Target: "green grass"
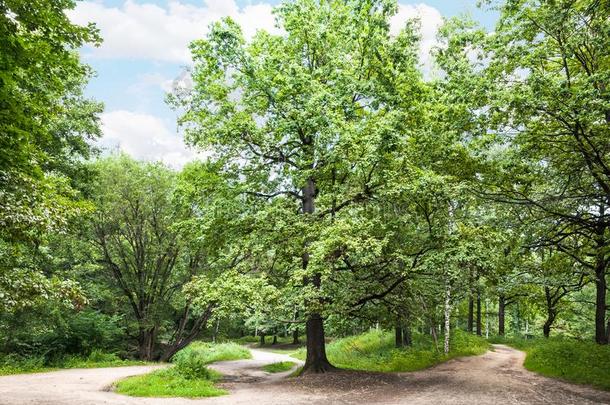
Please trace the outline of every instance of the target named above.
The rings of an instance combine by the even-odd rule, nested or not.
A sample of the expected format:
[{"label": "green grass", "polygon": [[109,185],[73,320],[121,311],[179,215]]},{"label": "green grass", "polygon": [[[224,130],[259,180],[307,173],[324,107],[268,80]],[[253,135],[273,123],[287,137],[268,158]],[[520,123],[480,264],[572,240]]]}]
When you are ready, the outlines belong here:
[{"label": "green grass", "polygon": [[276,373],[288,371],[292,369],[295,365],[296,363],[288,361],[284,361],[286,362],[279,362],[266,365],[262,367],[263,370],[270,373]]},{"label": "green grass", "polygon": [[86,357],[74,355],[67,356],[51,361],[46,360],[43,356],[26,357],[12,356],[10,355],[0,358],[0,375],[43,372],[69,368],[90,368],[115,367],[147,364],[146,362],[135,360],[125,360],[120,358],[115,354],[94,350],[90,355]]},{"label": "green grass", "polygon": [[193,398],[217,396],[227,394],[225,390],[216,387],[214,383],[221,378],[220,374],[207,368],[206,365],[217,361],[232,360],[251,358],[251,352],[246,348],[234,343],[215,344],[202,342],[195,342],[179,352],[172,358],[173,366],[169,368],[155,371],[145,375],[129,377],[118,382],[115,388],[116,392],[127,395],[142,397],[182,397]]},{"label": "green grass", "polygon": [[[438,352],[428,337],[420,336],[415,336],[414,343],[412,347],[398,349],[394,347],[394,335],[389,332],[372,330],[363,334],[335,340],[327,345],[327,356],[332,364],[341,368],[366,371],[397,372],[412,371],[426,368],[455,357],[482,354],[488,350],[489,345],[485,339],[460,331],[454,331],[451,341],[451,350],[448,356]],[[291,356],[304,360],[305,356],[305,349],[301,349]]]},{"label": "green grass", "polygon": [[560,378],[571,382],[590,385],[610,391],[610,346],[597,344],[592,341],[585,341],[574,339],[556,337],[547,339],[539,338],[526,340],[522,339],[505,339],[495,338],[494,342],[507,344],[520,350],[525,351],[527,355],[523,366],[529,370],[550,377]]},{"label": "green grass", "polygon": [[203,378],[188,378],[180,373],[175,366],[167,369],[158,370],[148,374],[144,375],[130,377],[122,380],[117,383],[115,389],[117,393],[133,396],[142,397],[183,397],[192,398],[217,396],[227,394],[227,391],[216,387],[214,383],[220,376],[208,369],[210,375]]},{"label": "green grass", "polygon": [[205,342],[193,342],[187,347],[175,355],[172,361],[175,362],[179,361],[181,357],[195,355],[201,358],[204,364],[208,364],[219,361],[244,359],[248,359],[252,357],[250,351],[245,347],[233,342],[216,344]]},{"label": "green grass", "polygon": [[[255,344],[260,345],[260,337],[250,336],[245,336],[239,338],[231,339],[230,341],[240,344]],[[291,335],[286,337],[278,335],[277,340],[277,344],[292,344],[293,340]],[[273,342],[273,336],[267,335],[265,339],[265,347],[273,347],[272,340]],[[305,336],[300,336],[300,342],[303,343],[305,339]]]}]

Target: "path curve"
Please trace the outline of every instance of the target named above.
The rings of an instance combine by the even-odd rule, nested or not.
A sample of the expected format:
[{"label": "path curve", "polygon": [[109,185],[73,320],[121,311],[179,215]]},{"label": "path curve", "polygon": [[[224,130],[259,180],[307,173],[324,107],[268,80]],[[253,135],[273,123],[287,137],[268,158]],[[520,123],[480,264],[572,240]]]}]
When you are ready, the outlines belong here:
[{"label": "path curve", "polygon": [[429,369],[410,373],[370,373],[343,371],[319,375],[308,375],[298,378],[282,378],[285,374],[278,375],[261,374],[259,367],[265,364],[287,360],[287,356],[253,349],[253,359],[217,363],[212,367],[228,374],[228,382],[221,384],[231,392],[227,396],[194,400],[175,398],[170,399],[134,398],[104,391],[112,382],[130,375],[143,374],[160,366],[153,366],[68,370],[44,373],[0,377],[0,404],[13,405],[99,405],[188,405],[251,404],[269,405],[276,404],[415,404],[576,404],[610,404],[610,393],[539,376],[523,368],[524,353],[503,345],[495,345],[494,350],[480,356],[458,358]]},{"label": "path curve", "polygon": [[[295,359],[285,354],[249,348],[253,358],[238,360],[217,362],[209,365],[209,367],[223,374],[223,380],[227,383],[250,383],[273,382],[280,380],[288,376],[296,370],[298,366],[302,366],[303,362]],[[261,369],[265,365],[287,361],[296,364],[290,371],[275,373],[270,373],[266,372]]]}]

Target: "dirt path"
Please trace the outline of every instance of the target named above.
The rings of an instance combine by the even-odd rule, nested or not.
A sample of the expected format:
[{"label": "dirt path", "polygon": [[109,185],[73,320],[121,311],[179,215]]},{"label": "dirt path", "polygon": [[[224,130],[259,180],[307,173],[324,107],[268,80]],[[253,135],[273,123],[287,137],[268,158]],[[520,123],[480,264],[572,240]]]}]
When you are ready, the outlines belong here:
[{"label": "dirt path", "polygon": [[[285,354],[277,353],[249,348],[253,358],[251,359],[218,362],[210,365],[209,367],[223,374],[225,383],[252,383],[273,382],[281,380],[295,371],[297,367],[303,363]],[[286,361],[292,362],[296,364],[291,370],[284,372],[271,374],[266,372],[261,369],[264,365]]]},{"label": "dirt path", "polygon": [[524,353],[498,344],[494,350],[480,356],[456,359],[421,372],[384,374],[378,373],[341,372],[284,379],[285,374],[271,376],[260,371],[259,367],[265,364],[287,360],[287,356],[253,349],[253,359],[218,363],[213,368],[228,374],[228,382],[222,384],[232,393],[228,396],[198,400],[133,398],[102,391],[114,381],[130,375],[148,372],[154,368],[150,366],[99,369],[69,370],[46,373],[0,377],[0,404],[20,405],[24,404],[91,405],[101,404],[114,405],[188,405],[246,404],[250,405],[281,404],[491,404],[610,404],[610,393],[538,376],[523,369]]}]

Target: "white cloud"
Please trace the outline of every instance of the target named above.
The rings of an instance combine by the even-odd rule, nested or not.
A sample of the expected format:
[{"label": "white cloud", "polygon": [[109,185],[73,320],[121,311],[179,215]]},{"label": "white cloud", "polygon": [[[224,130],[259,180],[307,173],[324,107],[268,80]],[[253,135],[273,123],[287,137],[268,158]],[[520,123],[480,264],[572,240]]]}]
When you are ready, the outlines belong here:
[{"label": "white cloud", "polygon": [[[183,3],[178,0],[172,0],[165,6],[141,3],[131,0],[127,0],[118,7],[105,6],[101,0],[90,0],[77,3],[77,8],[69,14],[74,23],[85,24],[91,21],[96,23],[104,40],[102,47],[84,51],[95,58],[144,60],[150,62],[190,63],[189,42],[205,36],[211,23],[229,15],[241,25],[246,37],[250,38],[260,28],[276,33],[282,33],[275,26],[271,5],[264,3],[239,7],[235,0],[204,0],[200,6]],[[198,155],[187,148],[179,134],[170,129],[173,124],[146,113],[152,103],[157,102],[159,88],[165,92],[172,90],[192,87],[189,70],[183,70],[179,76],[173,80],[147,67],[148,73],[138,72],[132,84],[121,90],[131,101],[130,111],[123,109],[110,111],[102,114],[103,137],[100,141],[100,145],[107,148],[118,148],[138,159],[160,160],[173,167],[180,167]],[[417,18],[421,21],[421,47],[420,54],[422,70],[429,75],[432,65],[430,51],[436,43],[436,34],[443,21],[440,11],[423,3],[415,5],[399,4],[398,14],[391,19],[391,33],[397,34],[408,19]]]},{"label": "white cloud", "polygon": [[128,87],[126,91],[137,93],[147,90],[151,88],[155,89],[159,89],[166,93],[171,91],[173,87],[174,79],[168,78],[157,72],[151,73],[146,73],[138,75],[136,82]]},{"label": "white cloud", "polygon": [[103,113],[101,117],[103,136],[99,143],[102,148],[109,150],[118,149],[137,159],[153,161],[161,161],[174,168],[180,168],[187,162],[195,158],[199,155],[186,147],[180,134],[171,131],[163,120],[149,114],[137,113],[125,110],[118,110]]},{"label": "white cloud", "polygon": [[108,7],[98,1],[89,1],[79,2],[74,10],[69,14],[72,21],[81,25],[94,21],[100,30],[104,41],[101,47],[92,50],[92,56],[103,58],[143,59],[168,62],[189,63],[191,59],[188,46],[191,41],[204,37],[210,24],[226,16],[230,16],[240,24],[246,36],[250,37],[259,29],[277,32],[274,26],[275,22],[271,5],[262,3],[239,8],[234,0],[206,0],[202,7],[171,0],[165,8],[154,4],[142,4],[127,0],[119,7]]},{"label": "white cloud", "polygon": [[[176,0],[170,1],[165,8],[154,4],[141,4],[131,0],[126,0],[120,7],[108,7],[98,0],[91,0],[77,3],[77,7],[69,13],[71,18],[77,24],[85,24],[92,21],[96,23],[104,40],[101,47],[92,50],[92,57],[138,59],[183,63],[189,63],[191,59],[188,44],[195,39],[204,37],[210,24],[228,15],[239,23],[248,39],[254,35],[257,29],[263,29],[276,33],[281,32],[276,28],[271,5],[263,2],[239,8],[235,0],[205,0],[201,6],[182,3]],[[414,5],[399,4],[399,11],[391,20],[392,33],[397,33],[408,18],[420,18],[422,33],[421,55],[424,67],[430,65],[429,51],[435,44],[437,31],[442,22],[442,16],[436,8],[421,3]]]},{"label": "white cloud", "polygon": [[430,52],[437,43],[437,34],[440,27],[443,23],[443,18],[440,12],[435,8],[425,4],[421,3],[420,4],[412,5],[399,4],[398,13],[390,20],[390,29],[392,34],[397,35],[404,25],[407,20],[417,18],[420,22],[420,34],[421,38],[419,59],[424,73],[429,74],[433,65],[433,61]]}]

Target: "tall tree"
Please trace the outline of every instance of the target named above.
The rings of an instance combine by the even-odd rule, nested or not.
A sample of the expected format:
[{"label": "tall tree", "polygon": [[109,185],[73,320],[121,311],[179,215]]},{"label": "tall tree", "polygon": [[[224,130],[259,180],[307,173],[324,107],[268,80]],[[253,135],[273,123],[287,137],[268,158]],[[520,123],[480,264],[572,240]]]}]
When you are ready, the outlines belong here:
[{"label": "tall tree", "polygon": [[300,0],[280,5],[276,10],[277,23],[285,32],[284,36],[260,32],[246,45],[239,27],[230,19],[213,25],[207,39],[194,42],[191,47],[195,64],[193,74],[195,90],[181,99],[187,111],[182,119],[189,141],[202,148],[212,148],[217,157],[240,172],[248,186],[248,193],[267,199],[284,196],[300,206],[300,249],[292,254],[300,257],[300,269],[292,267],[293,277],[302,279],[307,309],[306,313],[307,355],[304,371],[324,372],[332,368],[326,357],[323,319],[324,303],[323,291],[324,275],[330,267],[311,250],[323,226],[331,224],[346,207],[365,203],[387,182],[389,173],[384,173],[384,167],[406,127],[413,119],[408,109],[419,90],[420,75],[416,67],[417,39],[412,26],[393,39],[389,34],[389,19],[396,11],[396,2],[388,0],[362,1],[328,1]]},{"label": "tall tree", "polygon": [[[502,166],[504,173],[512,166],[512,180],[495,187],[495,194],[501,200],[526,206],[542,218],[552,216],[556,225],[547,238],[559,249],[567,252],[592,271],[596,286],[595,340],[601,344],[606,344],[606,281],[608,264],[610,183],[610,108],[610,90],[607,86],[610,76],[610,48],[610,5],[607,1],[589,0],[565,0],[550,2],[531,0],[510,0],[500,7],[501,17],[495,33],[490,38],[491,63],[487,71],[499,89],[490,105],[491,116],[499,131],[499,141],[509,147],[508,158]],[[582,235],[590,242],[574,250],[567,242],[572,235]]]},{"label": "tall tree", "polygon": [[99,38],[93,24],[85,27],[72,24],[66,15],[66,10],[73,8],[75,3],[69,0],[56,1],[44,0],[29,1],[19,0],[0,1],[0,134],[0,246],[0,305],[5,311],[61,290],[61,283],[47,279],[40,271],[40,254],[47,242],[47,235],[64,231],[69,220],[83,214],[89,208],[76,188],[83,171],[83,160],[90,156],[92,149],[88,141],[100,135],[97,116],[102,106],[83,97],[82,90],[91,74],[90,69],[79,61],[77,49],[86,43],[99,44]]}]

